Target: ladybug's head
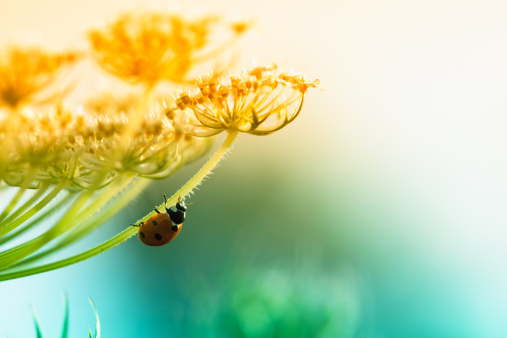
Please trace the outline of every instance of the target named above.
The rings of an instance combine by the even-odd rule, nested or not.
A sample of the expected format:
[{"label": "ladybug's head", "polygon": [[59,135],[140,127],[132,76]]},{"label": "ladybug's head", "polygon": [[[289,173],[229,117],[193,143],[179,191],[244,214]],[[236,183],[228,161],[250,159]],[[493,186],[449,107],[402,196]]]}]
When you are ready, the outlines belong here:
[{"label": "ladybug's head", "polygon": [[185,212],[187,209],[186,204],[185,206],[184,200],[180,197],[182,196],[179,196],[178,201],[176,204],[176,208],[181,211]]},{"label": "ladybug's head", "polygon": [[179,201],[176,205],[176,207],[179,211],[180,210],[184,212],[188,209],[187,208],[184,202],[182,200],[180,203]]}]

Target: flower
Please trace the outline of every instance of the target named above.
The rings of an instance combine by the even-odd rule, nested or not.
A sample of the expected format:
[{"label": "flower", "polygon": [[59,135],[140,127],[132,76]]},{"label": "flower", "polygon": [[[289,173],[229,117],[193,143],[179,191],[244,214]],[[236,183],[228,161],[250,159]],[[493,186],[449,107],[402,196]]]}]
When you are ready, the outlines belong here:
[{"label": "flower", "polygon": [[[290,74],[279,72],[279,68],[275,64],[268,66],[258,66],[245,71],[239,76],[230,76],[229,81],[219,81],[214,78],[199,81],[198,90],[193,93],[179,92],[176,102],[177,109],[191,112],[200,123],[193,125],[192,133],[197,136],[208,136],[217,134],[223,131],[235,131],[258,135],[267,135],[283,128],[295,119],[301,111],[307,89],[318,87],[319,80],[309,81],[301,74],[296,73]],[[289,90],[288,97],[283,95]]]},{"label": "flower", "polygon": [[35,47],[11,47],[0,52],[0,106],[6,106],[13,109],[25,103],[34,103],[46,101],[50,101],[58,94],[53,91],[44,92],[55,82],[62,69],[74,64],[82,57],[78,52],[69,52],[51,53]]},{"label": "flower", "polygon": [[[194,158],[209,148],[210,141],[188,135],[182,138],[175,131],[174,125],[181,129],[179,117],[175,118],[178,122],[165,118],[163,107],[152,106],[144,115],[141,124],[134,130],[134,134],[126,143],[122,143],[121,135],[128,123],[132,111],[110,110],[106,113],[89,110],[75,109],[61,106],[25,109],[16,114],[17,124],[2,123],[0,129],[0,139],[3,145],[10,145],[0,149],[0,179],[13,186],[37,186],[42,182],[57,184],[59,180],[66,179],[73,188],[95,189],[110,183],[119,173],[137,176],[156,178],[167,177],[186,160]],[[109,162],[114,158],[115,163]]]},{"label": "flower", "polygon": [[[188,19],[176,14],[153,12],[145,12],[141,13],[126,13],[121,15],[105,29],[97,29],[90,31],[89,38],[95,59],[102,68],[128,82],[133,83],[143,83],[150,87],[162,80],[168,80],[174,82],[187,82],[187,74],[198,63],[210,60],[217,52],[223,50],[223,45],[214,49],[210,41],[211,33],[217,29],[221,21],[217,15],[208,15],[193,19]],[[231,29],[235,36],[239,36],[250,27],[246,24],[238,22]],[[211,47],[211,52],[206,50]]]}]

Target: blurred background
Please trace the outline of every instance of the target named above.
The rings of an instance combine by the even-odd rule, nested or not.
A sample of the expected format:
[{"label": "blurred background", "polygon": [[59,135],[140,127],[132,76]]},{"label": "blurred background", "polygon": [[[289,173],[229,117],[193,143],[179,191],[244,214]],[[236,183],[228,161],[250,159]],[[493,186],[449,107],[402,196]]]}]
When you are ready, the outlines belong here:
[{"label": "blurred background", "polygon": [[[240,135],[231,154],[191,197],[187,220],[177,240],[162,248],[145,247],[135,238],[95,258],[61,270],[0,283],[0,337],[35,337],[30,309],[36,306],[46,337],[56,337],[62,325],[64,291],[70,300],[70,337],[85,337],[87,326],[95,321],[86,297],[92,297],[100,316],[105,337],[507,337],[506,246],[507,157],[506,150],[507,30],[505,1],[385,0],[242,1],[218,0],[208,3],[190,0],[181,3],[128,1],[1,0],[0,5],[0,44],[36,42],[51,47],[86,47],[86,32],[91,26],[102,25],[119,11],[134,8],[171,8],[187,13],[206,10],[234,17],[257,18],[258,26],[242,42],[242,64],[277,62],[280,66],[304,70],[310,79],[319,78],[324,91],[309,91],[302,115],[286,129],[267,137]],[[162,192],[173,193],[206,161],[205,157],[162,183],[156,182],[83,247],[119,232],[161,202]]]}]

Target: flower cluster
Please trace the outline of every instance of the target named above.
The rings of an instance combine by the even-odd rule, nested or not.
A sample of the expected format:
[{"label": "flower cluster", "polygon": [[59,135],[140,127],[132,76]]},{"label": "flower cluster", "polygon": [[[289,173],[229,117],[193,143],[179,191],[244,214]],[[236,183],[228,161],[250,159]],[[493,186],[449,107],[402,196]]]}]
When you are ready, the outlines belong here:
[{"label": "flower cluster", "polygon": [[[223,24],[221,19],[215,15],[208,15],[193,19],[187,19],[175,14],[152,12],[145,12],[140,14],[128,13],[121,16],[113,22],[105,29],[92,30],[89,35],[95,59],[105,70],[131,83],[142,82],[151,87],[160,80],[168,80],[174,82],[188,82],[187,75],[196,64],[209,60],[224,48],[223,44],[217,45],[210,41],[210,36]],[[244,33],[249,27],[248,22],[237,22],[230,26],[230,35],[234,38]]]},{"label": "flower cluster", "polygon": [[87,110],[79,109],[73,110],[59,106],[36,109],[26,109],[18,112],[15,118],[5,118],[0,125],[0,178],[10,185],[36,187],[42,182],[54,184],[63,179],[69,180],[69,187],[92,189],[97,189],[109,183],[120,173],[155,178],[167,177],[186,160],[194,158],[208,148],[210,140],[189,136],[182,138],[176,133],[175,128],[181,128],[178,124],[164,117],[164,108],[153,106],[150,112],[143,115],[143,120],[134,130],[132,136],[124,140],[122,135],[129,121],[129,113],[122,111],[112,111],[107,114],[102,114]]},{"label": "flower cluster", "polygon": [[68,66],[72,65],[82,57],[78,52],[72,52],[50,53],[38,48],[30,47],[32,48],[10,47],[5,50],[0,52],[0,106],[6,106],[11,108],[15,108],[24,103],[31,102],[31,103],[49,101],[55,98],[59,93],[55,91],[44,92],[56,81],[61,71]]},{"label": "flower cluster", "polygon": [[[200,81],[197,92],[193,93],[180,92],[177,98],[176,105],[180,110],[188,110],[192,112],[200,123],[193,126],[193,134],[199,136],[209,136],[217,134],[225,130],[230,131],[237,131],[257,135],[267,135],[283,128],[295,119],[301,111],[305,94],[308,88],[316,88],[319,84],[319,80],[309,81],[301,74],[289,74],[279,71],[278,67],[274,64],[270,66],[258,66],[244,72],[239,76],[230,76],[229,81],[219,81],[213,78],[209,80]],[[288,97],[284,96],[288,90]]]}]

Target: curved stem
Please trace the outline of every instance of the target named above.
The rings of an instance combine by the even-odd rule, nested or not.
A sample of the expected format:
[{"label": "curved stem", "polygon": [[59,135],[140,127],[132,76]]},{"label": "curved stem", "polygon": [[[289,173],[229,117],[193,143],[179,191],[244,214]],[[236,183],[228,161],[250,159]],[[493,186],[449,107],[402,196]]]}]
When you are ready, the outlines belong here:
[{"label": "curved stem", "polygon": [[0,221],[1,221],[7,217],[15,206],[19,200],[20,200],[27,188],[28,187],[24,186],[20,188],[19,188],[17,192],[13,198],[4,210],[0,216]]},{"label": "curved stem", "polygon": [[128,239],[138,231],[138,228],[134,227],[130,227],[109,240],[96,247],[77,255],[51,263],[10,272],[0,273],[0,281],[8,280],[27,276],[49,271],[53,270],[74,264],[92,257],[109,249]]},{"label": "curved stem", "polygon": [[82,238],[97,228],[122,209],[136,196],[146,187],[149,182],[150,181],[145,179],[137,181],[134,186],[125,193],[120,195],[121,197],[105,208],[82,224],[77,227],[72,228],[69,232],[67,236],[58,243],[44,251],[32,256],[27,257],[16,264],[12,267],[16,267],[32,263],[46,257],[50,254],[64,247],[65,247]]},{"label": "curved stem", "polygon": [[[183,197],[187,195],[204,180],[205,177],[210,174],[213,169],[220,161],[223,157],[228,151],[232,145],[238,133],[237,131],[230,131],[220,147],[217,151],[199,171],[196,175],[195,175],[177,192],[167,200],[169,205],[175,204],[179,196],[183,196]],[[160,204],[159,208],[162,208],[164,204]]]},{"label": "curved stem", "polygon": [[0,271],[17,264],[17,262],[33,253],[39,249],[44,245],[68,231],[101,208],[114,196],[126,186],[124,177],[119,177],[119,179],[111,185],[94,201],[86,205],[87,202],[94,193],[94,191],[89,191],[83,192],[80,196],[57,223],[45,233],[27,242],[0,253]]},{"label": "curved stem", "polygon": [[5,219],[0,223],[0,227],[3,227],[13,221],[20,214],[26,209],[30,206],[34,204],[48,189],[50,185],[47,183],[42,183],[40,188],[38,188],[36,192],[25,202],[14,211]]},{"label": "curved stem", "polygon": [[93,191],[85,191],[79,196],[69,208],[58,222],[43,234],[31,240],[0,253],[0,270],[4,270],[13,265],[20,260],[36,251],[36,250],[64,232],[68,229],[68,223],[72,224],[71,220],[75,215],[86,203],[93,194]]},{"label": "curved stem", "polygon": [[0,245],[8,242],[20,236],[26,232],[42,222],[43,220],[52,215],[64,205],[68,203],[74,196],[74,194],[68,194],[53,206],[45,211],[45,212],[39,215],[33,219],[27,224],[17,231],[4,236],[0,238]]},{"label": "curved stem", "polygon": [[[0,274],[0,281],[18,278],[36,274],[53,270],[74,264],[82,261],[108,250],[125,241],[137,233],[138,228],[130,226],[112,238],[93,248],[81,253],[65,259],[50,263],[34,267],[15,269]],[[229,133],[224,141],[218,150],[200,170],[197,174],[193,177],[177,192],[167,202],[173,205],[179,196],[184,196],[191,192],[212,170],[229,150],[238,133],[237,130]],[[154,211],[141,218],[138,222],[145,221],[155,213]],[[160,204],[159,208],[162,208],[164,204]]]},{"label": "curved stem", "polygon": [[29,210],[19,217],[11,222],[6,224],[2,224],[2,226],[0,229],[0,237],[1,237],[11,231],[34,215],[43,208],[65,187],[68,182],[65,180],[63,180],[50,192],[38,203]]}]

